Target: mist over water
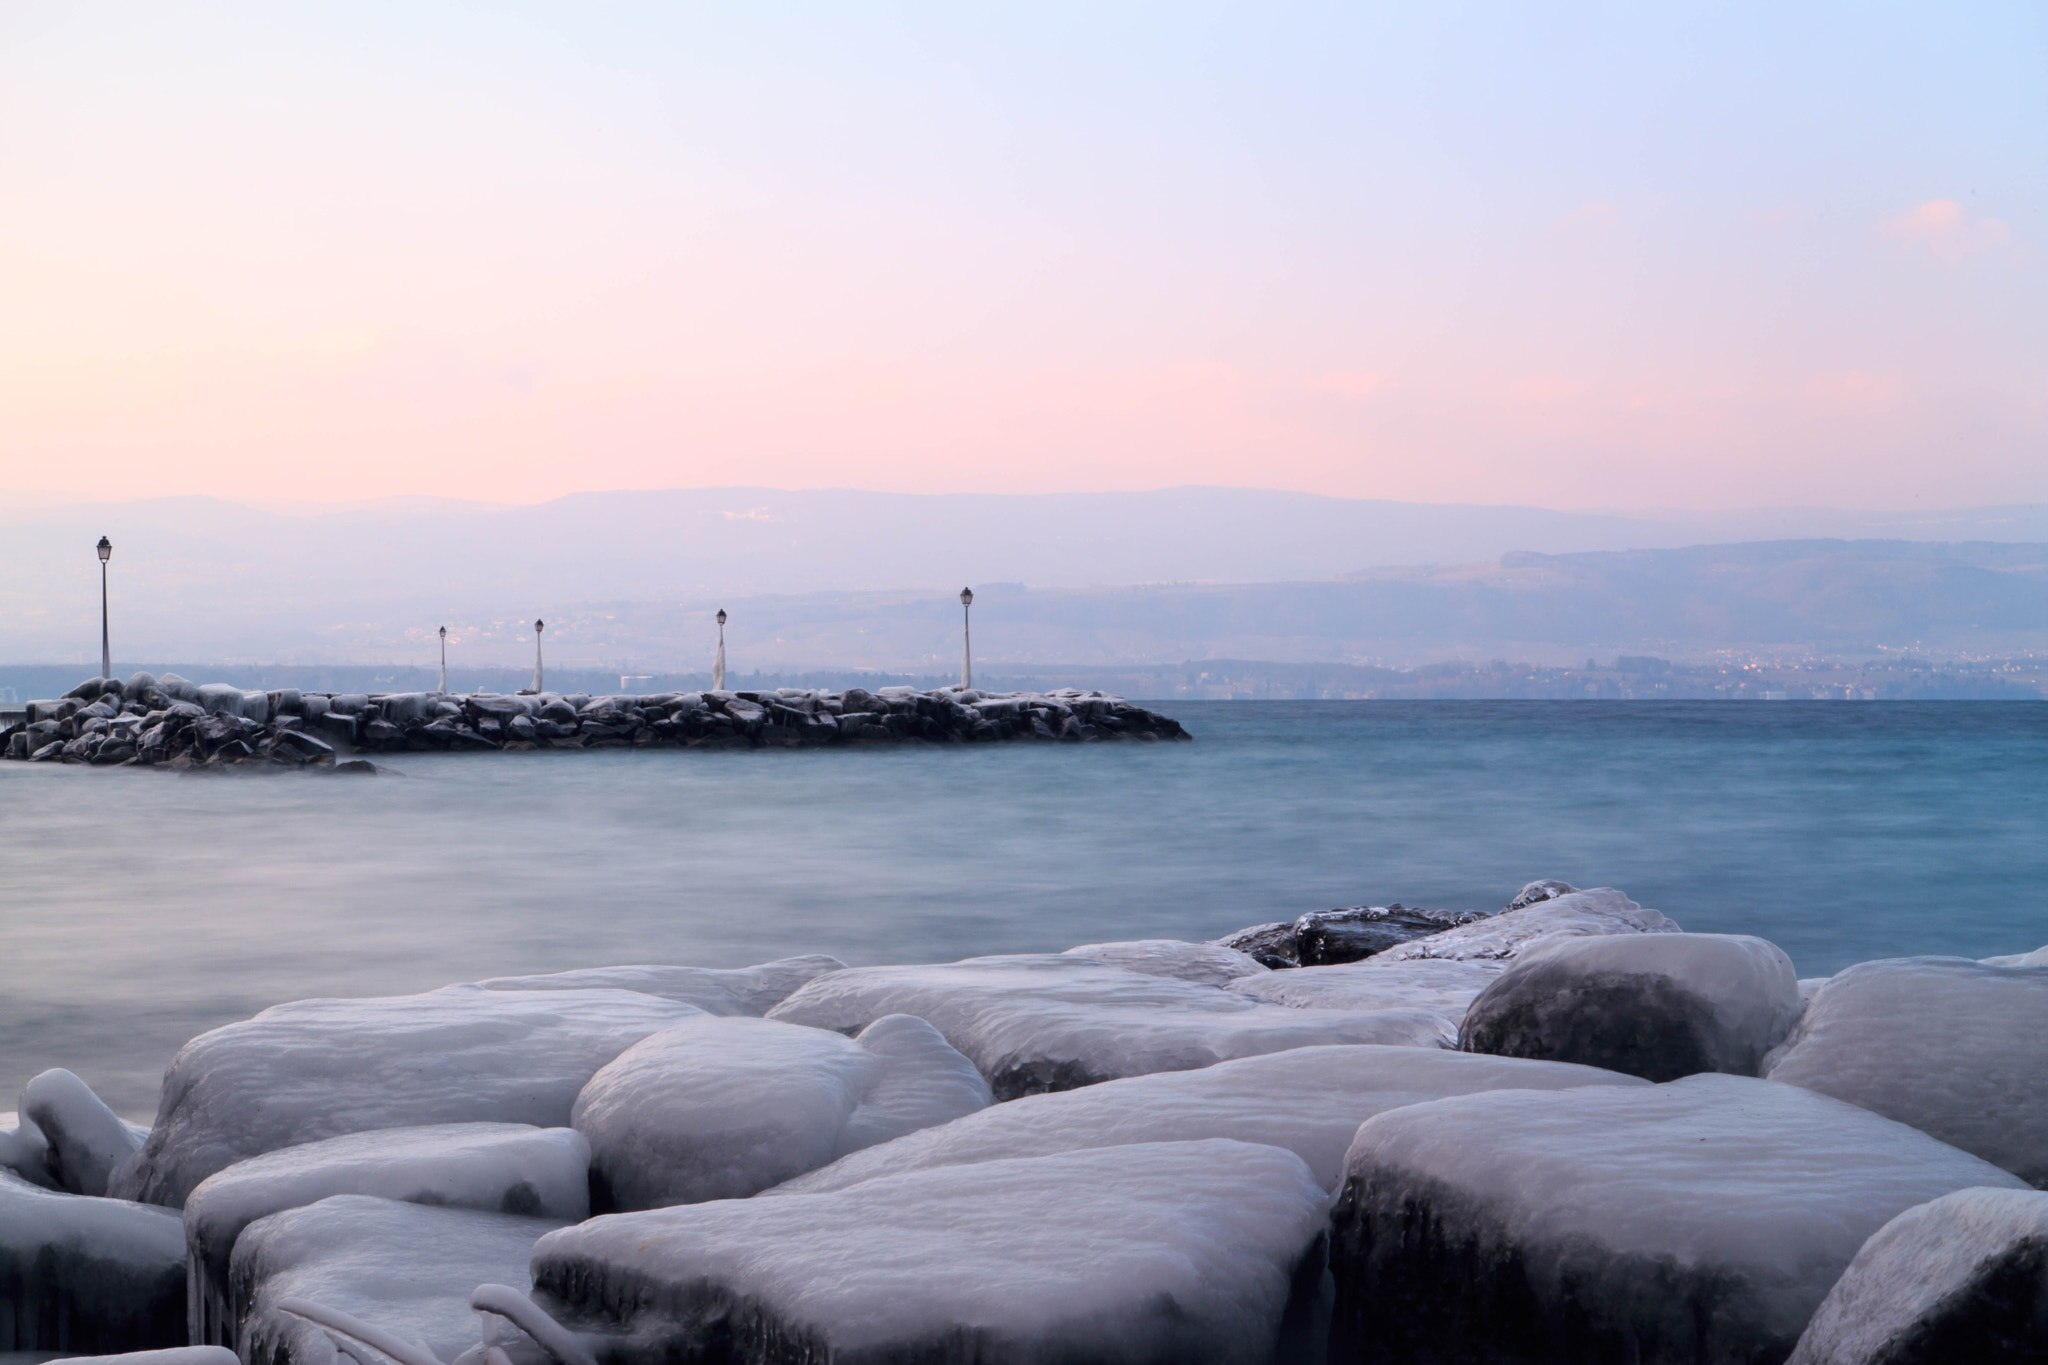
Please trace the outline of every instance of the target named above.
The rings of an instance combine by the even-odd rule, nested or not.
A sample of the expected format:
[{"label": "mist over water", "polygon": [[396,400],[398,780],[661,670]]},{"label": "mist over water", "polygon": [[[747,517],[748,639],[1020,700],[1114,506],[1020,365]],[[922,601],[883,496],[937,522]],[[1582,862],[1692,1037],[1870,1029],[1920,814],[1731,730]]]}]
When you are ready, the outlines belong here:
[{"label": "mist over water", "polygon": [[1782,944],[1806,976],[1882,955],[2018,953],[2048,941],[2048,704],[1306,702],[1172,705],[1195,743],[747,752],[612,751],[494,756],[394,755],[389,776],[199,774],[0,763],[0,1098],[45,1066],[71,1067],[127,1115],[148,1117],[164,1065],[190,1035],[289,998],[405,992],[503,973],[636,961],[733,965],[812,950],[859,962],[931,960],[1144,936],[1208,938],[1256,921],[1368,900],[1495,910],[1528,878],[1616,885],[1696,931],[1755,932]]}]

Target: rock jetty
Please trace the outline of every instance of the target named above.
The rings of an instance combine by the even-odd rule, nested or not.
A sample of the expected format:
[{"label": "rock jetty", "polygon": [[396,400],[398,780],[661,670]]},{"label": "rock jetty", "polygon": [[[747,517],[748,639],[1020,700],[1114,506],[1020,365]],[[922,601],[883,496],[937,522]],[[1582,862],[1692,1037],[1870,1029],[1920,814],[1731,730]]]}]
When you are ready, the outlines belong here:
[{"label": "rock jetty", "polygon": [[729,748],[1012,741],[1186,740],[1191,736],[1175,721],[1110,694],[1066,689],[1041,694],[899,687],[756,691],[691,691],[642,696],[568,694],[326,693],[287,689],[264,691],[139,672],[125,681],[91,678],[59,699],[29,702],[24,717],[0,730],[0,758],[109,765],[216,767],[250,762],[297,767],[330,766],[349,753],[618,748],[652,746]]}]

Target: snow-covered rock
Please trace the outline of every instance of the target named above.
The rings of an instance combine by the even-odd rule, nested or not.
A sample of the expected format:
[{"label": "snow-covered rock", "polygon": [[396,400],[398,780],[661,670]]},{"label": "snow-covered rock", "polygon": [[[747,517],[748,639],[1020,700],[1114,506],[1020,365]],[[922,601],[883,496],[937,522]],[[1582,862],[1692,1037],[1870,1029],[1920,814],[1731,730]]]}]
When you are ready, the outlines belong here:
[{"label": "snow-covered rock", "polygon": [[1793,1033],[1766,1065],[1769,1078],[1832,1095],[1911,1125],[1984,1158],[2038,1186],[2048,1186],[2048,967],[2003,967],[1961,958],[1905,958],[1862,963],[1835,975],[1816,993]]},{"label": "snow-covered rock", "polygon": [[1783,951],[1759,937],[1706,934],[1623,934],[1591,936],[1553,936],[1530,943],[1473,1003],[1464,1018],[1460,1045],[1469,1052],[1582,1063],[1662,1081],[1706,1071],[1755,1076],[1767,1053],[1784,1039],[1802,1010],[1795,971]]},{"label": "snow-covered rock", "polygon": [[1423,1010],[1338,1011],[1269,1005],[1217,987],[1139,973],[1059,954],[979,958],[939,965],[850,968],[812,981],[770,1012],[769,1017],[852,1033],[885,1014],[907,1013],[927,1020],[982,1070],[999,1099],[1087,1085],[1117,1077],[1208,1066],[1220,1060],[1324,1043],[1386,1043],[1446,1047],[1456,1030],[1443,1016]]},{"label": "snow-covered rock", "polygon": [[583,968],[553,973],[495,978],[477,983],[486,989],[524,991],[603,988],[628,990],[689,1004],[711,1014],[725,1016],[760,1016],[814,977],[846,967],[838,958],[817,954],[787,958],[732,970],[657,964]]},{"label": "snow-covered rock", "polygon": [[1642,1086],[1638,1079],[1578,1066],[1483,1057],[1436,1049],[1345,1045],[1304,1048],[1219,1063],[1211,1067],[1118,1079],[1078,1090],[1025,1097],[851,1155],[769,1192],[769,1196],[841,1189],[873,1178],[915,1170],[1129,1144],[1221,1138],[1285,1147],[1304,1159],[1320,1183],[1334,1188],[1358,1124],[1375,1113],[1421,1102],[1491,1089],[1550,1089],[1589,1085]]},{"label": "snow-covered rock", "polygon": [[1065,954],[1150,975],[1172,978],[1220,987],[1237,978],[1267,970],[1258,961],[1243,952],[1213,944],[1167,939],[1149,939],[1087,944],[1065,950]]},{"label": "snow-covered rock", "polygon": [[1547,937],[1679,932],[1679,926],[1660,912],[1642,907],[1613,888],[1597,888],[1560,895],[1511,911],[1505,911],[1388,949],[1382,956],[1388,961],[1423,959],[1493,960],[1512,959],[1533,942]]},{"label": "snow-covered rock", "polygon": [[19,1100],[19,1115],[33,1123],[47,1145],[46,1159],[52,1184],[74,1194],[106,1195],[111,1172],[140,1147],[147,1134],[117,1117],[81,1079],[66,1069],[52,1069],[35,1076],[25,1085]]},{"label": "snow-covered rock", "polygon": [[723,1360],[760,1365],[805,1362],[1005,1365],[1065,1361],[1265,1365],[1312,1333],[1327,1216],[1328,1195],[1299,1158],[1278,1148],[1225,1141],[1136,1145],[911,1172],[828,1193],[713,1203],[599,1218],[542,1239],[532,1261],[538,1301],[570,1326],[613,1334],[600,1358],[686,1359],[716,1340]]},{"label": "snow-covered rock", "polygon": [[1380,1113],[1361,1126],[1347,1159],[1347,1181],[1334,1218],[1333,1268],[1337,1286],[1332,1359],[1396,1360],[1777,1362],[1789,1354],[1810,1317],[1868,1236],[1905,1208],[1972,1185],[2017,1187],[2016,1178],[1934,1138],[1839,1101],[1774,1082],[1707,1073],[1659,1086],[1487,1092]]},{"label": "snow-covered rock", "polygon": [[762,1019],[703,1017],[682,1022],[637,1043],[593,1076],[575,1103],[573,1122],[590,1141],[592,1182],[601,1208],[630,1210],[747,1196],[867,1146],[979,1110],[993,1099],[977,1068],[923,1020],[896,1014],[876,1020],[853,1039],[820,1029]]},{"label": "snow-covered rock", "polygon": [[2048,1361],[2048,1192],[1971,1188],[1907,1209],[1867,1240],[1812,1319],[1787,1365],[1949,1365],[1964,1362]]},{"label": "snow-covered rock", "polygon": [[1392,962],[1376,957],[1352,963],[1263,972],[1231,982],[1228,989],[1254,999],[1295,1007],[1361,1010],[1412,1008],[1434,1011],[1455,1023],[1463,1018],[1472,1001],[1498,977],[1505,964],[1497,962],[1426,959]]},{"label": "snow-covered rock", "polygon": [[192,1339],[230,1345],[227,1291],[232,1252],[242,1231],[259,1218],[341,1194],[366,1195],[397,1201],[545,1218],[560,1222],[577,1222],[589,1214],[589,1150],[584,1137],[568,1128],[543,1129],[524,1124],[460,1123],[361,1132],[274,1150],[230,1166],[200,1183],[184,1205],[184,1226],[189,1260],[190,1328]]},{"label": "snow-covered rock", "polygon": [[469,1302],[478,1285],[499,1284],[526,1289],[528,1265],[536,1240],[561,1225],[549,1220],[343,1195],[271,1215],[248,1226],[236,1244],[229,1278],[241,1360],[254,1365],[345,1365],[326,1330],[280,1307],[285,1300],[307,1300],[369,1324],[402,1341],[421,1343],[445,1362],[478,1343],[485,1325]]},{"label": "snow-covered rock", "polygon": [[200,1181],[234,1162],[277,1148],[370,1129],[457,1122],[508,1122],[565,1127],[577,1093],[597,1070],[637,1040],[700,1011],[678,1002],[621,990],[501,991],[456,985],[414,996],[291,1002],[202,1035],[182,1047],[167,1073],[157,1123],[141,1150],[117,1171],[110,1191],[121,1197],[179,1206]]},{"label": "snow-covered rock", "polygon": [[183,1235],[177,1216],[162,1209],[39,1188],[8,1173],[0,1173],[0,1350],[118,1352],[181,1344],[185,1339]]}]

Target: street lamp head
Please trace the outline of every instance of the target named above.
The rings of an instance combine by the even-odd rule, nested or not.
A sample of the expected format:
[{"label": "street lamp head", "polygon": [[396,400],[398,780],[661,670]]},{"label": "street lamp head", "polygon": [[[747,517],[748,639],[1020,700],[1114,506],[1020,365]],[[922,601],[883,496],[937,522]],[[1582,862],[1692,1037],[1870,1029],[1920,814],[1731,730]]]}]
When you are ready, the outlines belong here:
[{"label": "street lamp head", "polygon": [[448,630],[446,626],[441,626],[439,629],[439,635],[444,641],[448,634]]},{"label": "street lamp head", "polygon": [[533,625],[537,636],[544,631],[544,621],[537,618]]},{"label": "street lamp head", "polygon": [[111,541],[103,535],[96,546],[99,559],[104,563],[110,560],[112,549]]},{"label": "street lamp head", "polygon": [[959,595],[959,599],[963,606],[968,606],[972,604],[974,595],[971,588],[963,588]]},{"label": "street lamp head", "polygon": [[728,619],[727,613],[724,609],[720,609],[717,613],[715,619],[717,624],[722,627],[727,623]]}]

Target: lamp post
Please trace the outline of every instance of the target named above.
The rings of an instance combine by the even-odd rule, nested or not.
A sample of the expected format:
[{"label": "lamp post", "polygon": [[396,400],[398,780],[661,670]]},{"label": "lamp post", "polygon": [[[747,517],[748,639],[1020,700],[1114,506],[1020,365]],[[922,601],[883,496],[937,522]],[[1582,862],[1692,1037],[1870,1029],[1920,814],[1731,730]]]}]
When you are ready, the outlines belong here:
[{"label": "lamp post", "polygon": [[973,600],[972,588],[963,588],[958,596],[963,608],[963,655],[960,687],[964,690],[971,688],[971,607]]},{"label": "lamp post", "polygon": [[97,554],[102,567],[102,665],[100,677],[111,678],[110,641],[108,619],[108,595],[107,566],[113,548],[110,541],[104,534],[97,544]]},{"label": "lamp post", "polygon": [[728,619],[727,611],[720,609],[715,618],[718,629],[717,644],[713,672],[713,691],[723,691],[725,686],[726,658],[724,629]]},{"label": "lamp post", "polygon": [[448,631],[446,625],[439,627],[440,653],[440,665],[438,691],[445,694],[447,690],[447,643]]},{"label": "lamp post", "polygon": [[536,619],[534,626],[536,641],[536,651],[533,684],[533,692],[537,695],[542,691],[543,681],[541,638],[544,630],[544,620]]}]

